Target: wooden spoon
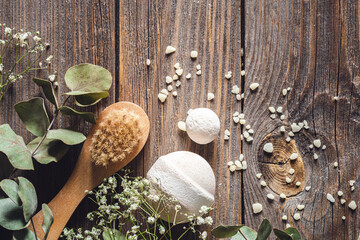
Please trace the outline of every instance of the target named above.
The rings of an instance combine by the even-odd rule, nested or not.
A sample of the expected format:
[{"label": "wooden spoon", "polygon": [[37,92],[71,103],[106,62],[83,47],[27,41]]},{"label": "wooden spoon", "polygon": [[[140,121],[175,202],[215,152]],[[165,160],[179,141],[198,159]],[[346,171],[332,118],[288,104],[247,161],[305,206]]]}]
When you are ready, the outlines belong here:
[{"label": "wooden spoon", "polygon": [[[52,211],[54,216],[53,226],[52,224],[47,240],[57,240],[62,232],[64,227],[75,210],[85,196],[85,190],[91,190],[93,189],[103,182],[103,179],[113,175],[136,157],[146,143],[149,133],[149,120],[144,110],[137,105],[129,102],[119,102],[109,106],[102,112],[97,120],[97,123],[92,128],[85,142],[75,167],[70,177],[62,189],[48,205]],[[95,165],[91,160],[90,147],[92,144],[92,137],[96,130],[99,129],[99,126],[113,110],[124,110],[124,109],[139,116],[139,128],[141,135],[138,144],[133,148],[132,152],[128,153],[123,161],[109,163],[106,167]],[[42,210],[33,217],[33,220],[37,235],[40,239],[44,238],[45,234],[42,229],[43,215]],[[29,228],[33,230],[31,226]]]}]

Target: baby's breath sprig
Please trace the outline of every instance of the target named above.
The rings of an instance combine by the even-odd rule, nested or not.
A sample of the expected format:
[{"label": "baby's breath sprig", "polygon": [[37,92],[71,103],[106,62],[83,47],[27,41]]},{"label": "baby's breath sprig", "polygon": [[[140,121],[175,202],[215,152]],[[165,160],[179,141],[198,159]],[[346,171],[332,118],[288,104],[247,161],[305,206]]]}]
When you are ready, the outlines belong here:
[{"label": "baby's breath sprig", "polygon": [[[100,239],[101,235],[105,240],[107,236],[118,236],[109,238],[110,239],[121,240],[125,239],[134,240],[138,239],[157,240],[166,239],[170,240],[175,239],[172,234],[172,230],[175,225],[183,222],[176,221],[177,214],[182,214],[181,207],[176,199],[168,196],[157,188],[156,184],[145,178],[139,177],[134,178],[129,176],[129,170],[124,170],[123,174],[110,177],[105,180],[99,187],[94,190],[86,192],[97,206],[97,210],[88,213],[87,218],[97,224],[90,230],[82,231],[82,229],[64,229],[62,236],[63,239],[71,240],[80,239]],[[207,239],[207,231],[200,232],[196,227],[202,225],[213,225],[213,219],[209,216],[205,216],[213,208],[206,206],[202,206],[198,213],[190,214],[184,214],[186,216],[188,223],[183,229],[183,233],[178,239],[182,239],[188,231],[197,232],[200,239]],[[175,213],[174,219],[170,219],[169,209],[174,207]],[[131,223],[131,227],[127,231],[123,230],[124,223]],[[122,191],[117,192],[120,184]],[[163,219],[167,217],[166,223]]]},{"label": "baby's breath sprig", "polygon": [[[52,55],[44,57],[46,51],[50,46],[50,44],[43,41],[39,32],[28,32],[21,29],[19,31],[14,28],[10,28],[4,24],[0,24],[0,31],[3,37],[0,40],[0,102],[14,81],[23,79],[24,74],[31,71],[48,69],[53,57]],[[51,74],[48,78],[54,82],[56,74]],[[21,69],[16,68],[19,64],[23,64]]]}]

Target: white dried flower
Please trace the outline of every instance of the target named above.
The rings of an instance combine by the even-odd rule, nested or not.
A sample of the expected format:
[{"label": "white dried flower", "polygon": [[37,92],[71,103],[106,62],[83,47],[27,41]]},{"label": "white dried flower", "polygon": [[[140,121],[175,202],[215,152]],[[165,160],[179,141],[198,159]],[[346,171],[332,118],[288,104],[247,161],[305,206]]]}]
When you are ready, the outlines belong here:
[{"label": "white dried flower", "polygon": [[148,216],[147,222],[150,224],[154,224],[155,222],[155,218],[151,216],[149,218]]}]

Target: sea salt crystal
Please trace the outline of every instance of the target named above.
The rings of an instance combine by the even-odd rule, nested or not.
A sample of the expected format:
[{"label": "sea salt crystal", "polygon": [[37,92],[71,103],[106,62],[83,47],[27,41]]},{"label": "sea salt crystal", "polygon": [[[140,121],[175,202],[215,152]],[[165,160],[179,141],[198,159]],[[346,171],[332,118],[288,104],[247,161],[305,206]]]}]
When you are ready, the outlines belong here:
[{"label": "sea salt crystal", "polygon": [[166,50],[165,51],[165,52],[167,55],[175,52],[176,50],[177,49],[171,46],[167,46]]},{"label": "sea salt crystal", "polygon": [[182,131],[186,131],[186,123],[183,121],[179,121],[178,124],[178,128]]},{"label": "sea salt crystal", "polygon": [[328,193],[326,196],[328,201],[330,201],[332,203],[336,202],[335,201],[334,197],[330,194]]},{"label": "sea salt crystal", "polygon": [[253,205],[252,203],[253,212],[254,214],[258,214],[258,213],[262,212],[262,205],[259,203],[254,203]]},{"label": "sea salt crystal", "polygon": [[263,148],[265,152],[270,153],[274,152],[273,151],[273,144],[271,143],[267,143],[263,146],[265,147]]},{"label": "sea salt crystal", "polygon": [[249,86],[252,91],[256,90],[259,86],[259,83],[251,83],[253,84],[249,84],[251,85]]},{"label": "sea salt crystal", "polygon": [[357,207],[356,203],[354,202],[356,201],[351,201],[348,206],[351,210],[355,210]]},{"label": "sea salt crystal", "polygon": [[317,139],[313,141],[313,144],[316,148],[320,148],[321,146],[321,140],[319,139]]}]

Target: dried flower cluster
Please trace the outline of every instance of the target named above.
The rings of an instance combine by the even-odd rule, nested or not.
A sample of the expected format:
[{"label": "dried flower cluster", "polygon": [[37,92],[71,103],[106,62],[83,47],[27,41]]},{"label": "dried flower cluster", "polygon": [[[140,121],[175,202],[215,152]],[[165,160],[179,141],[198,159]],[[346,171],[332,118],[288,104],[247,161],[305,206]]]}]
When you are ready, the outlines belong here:
[{"label": "dried flower cluster", "polygon": [[[39,32],[28,32],[21,29],[18,31],[3,24],[0,24],[0,102],[12,83],[23,78],[24,74],[30,71],[49,69],[53,56],[43,56],[50,45],[42,40]],[[56,87],[57,83],[55,82],[56,73],[49,75],[49,79]]]},{"label": "dried flower cluster", "polygon": [[[68,240],[79,239],[100,239],[101,235],[105,233],[115,236],[119,236],[121,231],[125,239],[135,240],[136,239],[172,239],[171,231],[176,220],[176,214],[174,219],[169,219],[165,222],[159,217],[169,213],[168,207],[175,207],[175,212],[180,212],[181,206],[177,204],[177,200],[169,197],[156,188],[156,184],[145,178],[141,177],[132,178],[128,175],[129,171],[124,170],[124,176],[117,175],[108,178],[95,190],[87,192],[98,207],[95,211],[88,213],[87,218],[92,221],[96,221],[96,226],[90,230],[74,229],[69,229],[65,228],[61,237]],[[195,227],[201,225],[213,225],[213,220],[210,216],[204,217],[212,208],[203,205],[198,213],[186,216],[189,221],[188,225],[184,229],[183,235],[189,231],[198,232],[200,239],[206,239],[208,232],[196,230]],[[123,230],[124,223],[131,223],[131,227],[128,231]],[[120,180],[122,191],[118,193],[118,180]]]}]

